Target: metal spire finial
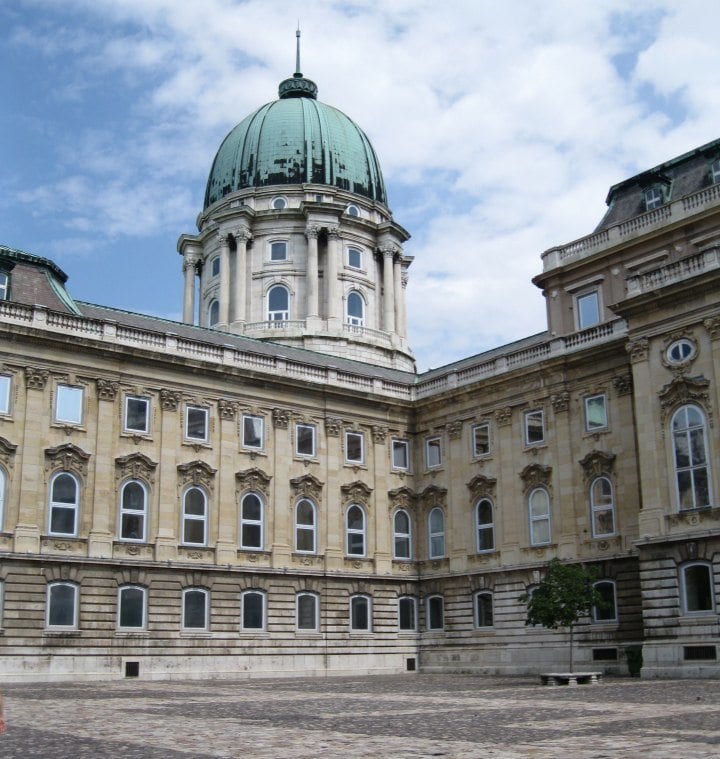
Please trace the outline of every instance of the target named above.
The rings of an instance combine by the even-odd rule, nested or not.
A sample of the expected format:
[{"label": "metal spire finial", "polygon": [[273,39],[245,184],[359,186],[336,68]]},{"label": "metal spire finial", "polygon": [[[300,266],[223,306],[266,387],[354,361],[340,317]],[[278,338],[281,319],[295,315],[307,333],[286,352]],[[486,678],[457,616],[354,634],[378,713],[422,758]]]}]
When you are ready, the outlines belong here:
[{"label": "metal spire finial", "polygon": [[296,33],[296,70],[292,77],[282,81],[279,86],[279,98],[282,99],[302,97],[316,99],[317,97],[317,85],[311,80],[305,78],[301,72],[300,63],[300,41],[301,33],[298,19],[298,25]]},{"label": "metal spire finial", "polygon": [[296,33],[296,65],[295,76],[302,76],[300,64],[300,41],[301,33],[298,19],[298,27]]}]

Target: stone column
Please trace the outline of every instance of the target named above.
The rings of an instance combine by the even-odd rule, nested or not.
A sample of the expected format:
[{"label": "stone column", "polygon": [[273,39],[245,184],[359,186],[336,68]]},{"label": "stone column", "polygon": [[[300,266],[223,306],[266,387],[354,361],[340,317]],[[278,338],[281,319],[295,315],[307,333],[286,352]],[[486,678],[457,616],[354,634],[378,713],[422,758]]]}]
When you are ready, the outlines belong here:
[{"label": "stone column", "polygon": [[403,338],[407,338],[407,317],[406,296],[406,292],[408,281],[408,276],[407,271],[401,272],[401,298],[398,310],[398,314],[400,322],[398,326],[398,331]]},{"label": "stone column", "polygon": [[393,268],[393,262],[395,251],[394,247],[381,248],[381,253],[383,257],[383,329],[388,332],[395,332],[395,318]]},{"label": "stone column", "polygon": [[305,233],[308,241],[307,268],[306,278],[307,286],[307,301],[306,318],[315,318],[319,317],[318,276],[318,238],[319,228],[316,226],[308,226]]},{"label": "stone column", "polygon": [[400,336],[404,337],[403,311],[403,291],[402,282],[401,259],[399,254],[394,258],[393,265],[393,274],[395,317],[395,330]]},{"label": "stone column", "polygon": [[161,389],[160,394],[160,463],[158,481],[158,502],[155,554],[156,561],[171,561],[177,558],[178,534],[180,522],[180,513],[177,464],[177,449],[180,430],[182,412],[180,391]]},{"label": "stone column", "polygon": [[237,450],[237,428],[238,402],[220,398],[218,402],[219,430],[219,464],[217,476],[217,505],[215,511],[217,516],[216,539],[216,563],[221,564],[237,564],[238,528],[238,507],[235,493],[234,454]]},{"label": "stone column", "polygon": [[330,227],[328,231],[327,266],[327,317],[329,322],[334,322],[337,326],[341,322],[340,303],[340,298],[338,292],[338,264],[340,253],[340,236],[338,227]]},{"label": "stone column", "polygon": [[219,303],[219,323],[223,325],[227,325],[229,321],[229,301],[230,287],[229,254],[229,239],[228,235],[224,234],[219,236],[220,248],[220,280]]},{"label": "stone column", "polygon": [[248,242],[252,239],[252,235],[248,229],[244,228],[239,230],[235,233],[236,245],[236,256],[234,298],[234,322],[246,323],[247,319],[247,281],[246,277],[247,271],[247,248]]},{"label": "stone column", "polygon": [[197,261],[197,255],[194,253],[185,252],[183,259],[184,285],[183,316],[183,322],[187,324],[194,324],[195,318],[195,285]]}]

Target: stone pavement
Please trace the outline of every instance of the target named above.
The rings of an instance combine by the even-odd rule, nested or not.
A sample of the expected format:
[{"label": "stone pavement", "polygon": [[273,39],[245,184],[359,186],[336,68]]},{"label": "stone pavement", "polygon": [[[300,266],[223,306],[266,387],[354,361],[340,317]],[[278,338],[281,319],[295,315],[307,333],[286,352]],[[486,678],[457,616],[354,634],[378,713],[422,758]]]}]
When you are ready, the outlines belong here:
[{"label": "stone pavement", "polygon": [[720,759],[720,682],[611,680],[592,686],[542,688],[535,679],[408,674],[396,676],[227,681],[119,681],[72,684],[9,684],[4,687],[8,733],[0,737],[1,759],[188,759],[358,757],[413,759],[424,757],[452,757],[498,759]]}]

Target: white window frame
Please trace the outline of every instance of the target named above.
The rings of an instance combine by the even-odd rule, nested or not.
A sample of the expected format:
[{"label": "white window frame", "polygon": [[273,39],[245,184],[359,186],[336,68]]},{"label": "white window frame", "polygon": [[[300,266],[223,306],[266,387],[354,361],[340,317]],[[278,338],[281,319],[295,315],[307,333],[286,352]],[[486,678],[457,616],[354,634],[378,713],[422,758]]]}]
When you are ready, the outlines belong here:
[{"label": "white window frame", "polygon": [[[689,616],[701,616],[714,615],[717,607],[715,595],[715,581],[713,567],[712,563],[707,561],[689,561],[682,564],[679,569],[681,592],[682,614]],[[687,582],[687,571],[695,567],[702,567],[707,571],[708,575],[710,608],[706,609],[690,609],[688,603],[689,598]]]},{"label": "white window frame", "polygon": [[[495,507],[493,501],[488,497],[484,496],[476,501],[474,510],[475,514],[475,523],[476,549],[477,553],[490,553],[496,550],[494,517],[495,515]],[[489,504],[491,518],[489,522],[480,523],[480,510],[482,504]],[[482,547],[481,534],[490,532],[492,546],[488,548]]]},{"label": "white window frame", "polygon": [[[528,495],[527,499],[528,505],[530,546],[550,545],[552,541],[552,510],[551,506],[550,495],[547,489],[543,487],[533,488]],[[545,497],[547,505],[547,512],[540,514],[533,514],[533,496],[537,493],[543,493]],[[536,537],[536,526],[542,523],[547,523],[548,540],[541,540]]]},{"label": "white window frame", "polygon": [[[367,633],[372,632],[373,627],[372,622],[372,601],[371,597],[365,594],[352,594],[349,600],[349,628],[350,632],[356,632]],[[366,607],[366,627],[355,626],[354,607],[364,602]]]},{"label": "white window frame", "polygon": [[276,196],[271,199],[270,204],[270,209],[278,211],[285,210],[288,208],[288,202],[286,197],[282,196]]},{"label": "white window frame", "polygon": [[[267,304],[267,321],[272,322],[281,322],[288,321],[290,317],[290,290],[285,284],[274,284],[268,289],[266,298]],[[281,289],[285,291],[287,298],[287,309],[270,309],[270,302],[271,294],[277,289]]]},{"label": "white window frame", "polygon": [[[494,610],[494,595],[492,591],[486,590],[480,590],[475,593],[473,597],[473,602],[474,624],[477,629],[489,629],[494,628],[495,617]],[[481,621],[480,606],[480,599],[489,597],[490,609],[490,624],[481,624],[487,621],[483,619]]]},{"label": "white window frame", "polygon": [[[673,365],[682,365],[691,360],[696,355],[696,346],[692,341],[686,338],[681,338],[674,341],[668,345],[665,355],[668,362]],[[685,355],[674,355],[676,353]]]},{"label": "white window frame", "polygon": [[616,581],[605,578],[602,578],[593,583],[593,587],[596,591],[600,585],[609,585],[612,589],[612,615],[605,618],[599,618],[599,613],[605,613],[609,610],[604,609],[600,611],[597,606],[593,606],[591,610],[591,616],[593,623],[600,624],[614,624],[618,622],[617,593]]},{"label": "white window frame", "polygon": [[643,194],[645,208],[645,212],[654,210],[665,204],[665,194],[662,188],[658,186],[653,186],[646,189]]},{"label": "white window frame", "polygon": [[346,212],[348,216],[355,218],[360,218],[361,214],[359,207],[354,204],[349,204],[346,208]]},{"label": "white window frame", "polygon": [[[144,482],[138,479],[129,479],[123,482],[120,491],[118,539],[123,542],[142,543],[146,542],[147,537],[148,497],[148,487]],[[142,509],[127,508],[124,501],[125,491],[129,485],[136,485],[141,488],[143,495],[143,505]],[[123,533],[124,516],[139,518],[142,526],[140,537],[136,538],[126,537]]]},{"label": "white window frame", "polygon": [[[445,514],[442,508],[435,506],[428,514],[427,522],[428,536],[428,559],[441,559],[445,557],[446,553],[446,544]],[[433,529],[433,514],[440,514],[441,524],[441,530]],[[438,552],[434,547],[434,539],[436,543],[440,539],[442,551]]]},{"label": "white window frame", "polygon": [[[319,609],[320,605],[319,600],[319,594],[312,592],[307,592],[303,591],[296,594],[296,629],[298,632],[313,633],[319,632]],[[313,627],[300,627],[300,613],[301,599],[305,598],[309,597],[313,599],[314,606],[313,611],[314,614]]]},{"label": "white window frame", "polygon": [[[444,599],[442,595],[438,594],[434,594],[427,597],[426,602],[426,629],[429,631],[441,631],[445,629],[444,624],[445,617],[444,610]],[[432,613],[433,601],[438,602],[439,603],[440,617],[440,625],[432,625]]]},{"label": "white window frame", "polygon": [[[410,467],[410,454],[409,441],[405,440],[406,439],[393,438],[391,442],[391,459],[392,469],[398,471],[409,471]],[[404,457],[405,465],[397,465],[395,455],[396,450],[404,450]]]},{"label": "white window frame", "polygon": [[[46,604],[45,627],[49,630],[77,630],[78,626],[79,612],[79,587],[76,583],[64,581],[50,582],[47,587],[46,596]],[[67,588],[72,590],[72,622],[69,624],[51,624],[52,600],[53,588]]]},{"label": "white window frame", "polygon": [[[77,537],[79,526],[80,498],[80,480],[75,474],[66,470],[61,470],[54,473],[49,484],[48,534],[52,536]],[[62,476],[66,476],[73,480],[75,487],[75,499],[73,503],[68,503],[54,500],[54,487],[57,480]],[[71,511],[73,515],[74,530],[70,532],[65,532],[55,531],[52,529],[53,519],[53,514],[56,509]]]},{"label": "white window frame", "polygon": [[[316,458],[317,440],[317,430],[315,424],[299,423],[295,423],[295,455],[304,458]],[[299,451],[300,438],[299,433],[301,429],[310,431],[311,452]]]},{"label": "white window frame", "polygon": [[[185,408],[185,422],[184,426],[185,440],[195,443],[207,443],[209,440],[209,409],[205,407],[189,404]],[[203,435],[190,434],[190,418],[191,412],[203,418],[203,426],[204,428]]]},{"label": "white window frame", "polygon": [[[364,433],[356,431],[346,431],[345,436],[345,462],[349,464],[362,465],[364,464]],[[360,446],[360,453],[358,458],[350,458],[350,442],[351,438],[359,440]]]},{"label": "white window frame", "polygon": [[[576,319],[577,329],[582,330],[589,329],[601,323],[602,319],[602,315],[601,294],[598,288],[575,295],[575,299]],[[584,309],[583,304],[586,302],[593,302],[595,307],[595,314],[591,317],[584,314]]]},{"label": "white window frame", "polygon": [[[543,409],[535,409],[524,412],[523,416],[524,428],[524,442],[526,447],[530,447],[539,445],[543,445],[546,441],[545,416]],[[532,428],[530,422],[531,418],[539,418],[540,422],[541,438],[537,440],[530,440],[530,432]]]},{"label": "white window frame", "polygon": [[[123,410],[123,431],[126,433],[144,435],[149,434],[150,428],[150,399],[142,396],[126,395],[124,399]],[[128,423],[129,415],[129,406],[130,402],[144,404],[145,408],[145,423],[143,427],[130,427]]]},{"label": "white window frame", "polygon": [[[673,414],[670,423],[670,427],[672,446],[672,459],[674,474],[676,497],[679,511],[687,511],[702,508],[707,508],[712,504],[711,473],[707,431],[707,418],[702,408],[695,404],[682,404]],[[692,450],[690,438],[694,430],[702,430],[704,458],[704,462],[694,463],[688,458],[688,465],[678,466],[678,440],[682,437],[685,441],[689,455]],[[707,503],[698,504],[696,479],[695,474],[704,468],[707,485]],[[680,485],[681,477],[689,473],[691,499],[692,503],[690,506],[683,506]],[[688,415],[690,410],[697,412],[701,419],[701,424],[697,425],[690,424]],[[685,413],[687,425],[675,430],[676,421],[681,413]]]},{"label": "white window frame", "polygon": [[[407,561],[412,560],[413,553],[412,548],[412,521],[409,512],[405,509],[395,509],[393,516],[393,558],[397,560],[402,560]],[[399,515],[403,515],[407,520],[408,527],[406,532],[398,530],[397,519]],[[398,541],[407,546],[407,550],[405,554],[398,551]]]},{"label": "white window frame", "polygon": [[[417,632],[418,628],[418,610],[417,599],[413,596],[406,596],[408,595],[398,597],[398,632],[411,633]],[[403,601],[410,602],[412,609],[412,627],[402,627],[402,613],[401,608]]]},{"label": "white window frame", "polygon": [[[363,327],[365,324],[366,304],[364,299],[360,293],[356,290],[352,290],[348,294],[346,301],[346,324],[356,327]],[[350,313],[350,304],[352,296],[356,296],[359,301],[361,314],[359,315]]]},{"label": "white window frame", "polygon": [[[241,604],[240,629],[244,632],[260,633],[266,631],[267,627],[267,596],[266,592],[255,588],[248,588],[241,593]],[[248,626],[246,622],[247,613],[246,610],[246,602],[249,596],[259,596],[261,603],[261,622],[260,626]]]},{"label": "white window frame", "polygon": [[[490,424],[487,422],[472,425],[471,432],[471,436],[472,454],[474,458],[478,458],[490,455],[491,451]],[[479,450],[477,437],[479,430],[486,430],[487,450]]]},{"label": "white window frame", "polygon": [[4,527],[6,494],[8,485],[8,477],[4,468],[0,465],[0,532],[2,532]]},{"label": "white window frame", "polygon": [[[584,397],[585,430],[590,433],[607,429],[609,425],[607,399],[606,393],[598,393],[593,395]],[[602,407],[604,419],[603,423],[599,424],[591,422],[592,413],[591,412],[591,404],[599,399],[602,399]]]},{"label": "white window frame", "polygon": [[274,263],[286,262],[288,260],[289,250],[288,240],[274,240],[269,242],[268,246],[269,254],[269,260]]},{"label": "white window frame", "polygon": [[710,166],[710,175],[712,183],[715,184],[720,182],[720,158],[713,160]]},{"label": "white window frame", "polygon": [[[209,502],[208,495],[203,488],[195,485],[191,485],[184,490],[182,496],[181,535],[181,545],[185,546],[200,547],[207,547],[208,535]],[[203,495],[204,512],[203,515],[190,514],[186,513],[186,503],[188,494],[193,491],[197,491]],[[202,542],[186,541],[186,526],[196,522],[202,523],[203,531],[203,538]]]},{"label": "white window frame", "polygon": [[[347,267],[357,270],[363,270],[363,251],[359,248],[355,246],[349,246],[347,249]],[[355,255],[353,254],[357,254],[358,261],[356,266],[352,261]]]},{"label": "white window frame", "polygon": [[220,304],[218,299],[213,298],[208,305],[207,314],[207,323],[209,327],[213,327],[217,325],[220,321]]},{"label": "white window frame", "polygon": [[[241,418],[241,428],[242,440],[241,444],[244,449],[259,451],[264,449],[264,417],[252,414],[243,414]],[[259,422],[259,445],[254,445],[248,443],[246,434],[247,428],[245,423],[250,421],[255,422]]]},{"label": "white window frame", "polygon": [[[119,631],[144,631],[147,627],[147,588],[139,585],[131,584],[125,584],[118,587],[117,606],[117,615],[116,626]],[[123,597],[126,591],[140,591],[142,604],[141,609],[141,625],[122,625]]]},{"label": "white window frame", "polygon": [[[265,506],[263,497],[259,492],[253,491],[249,491],[243,494],[240,504],[240,523],[239,527],[240,545],[240,550],[257,551],[262,551],[264,548],[264,524]],[[249,497],[253,497],[257,499],[259,503],[260,513],[260,518],[256,519],[246,518],[244,514],[245,502]],[[259,527],[259,545],[244,544],[244,526],[255,527]]]},{"label": "white window frame", "polygon": [[[611,479],[606,475],[600,475],[591,481],[589,491],[590,497],[592,534],[594,538],[611,536],[616,534],[616,516],[614,487]],[[596,484],[599,485],[602,481],[608,482],[610,489],[610,504],[597,504],[596,491]],[[612,531],[608,532],[601,532],[596,518],[599,519],[599,515],[608,511],[611,515],[612,527]]]},{"label": "white window frame", "polygon": [[219,276],[221,270],[221,266],[220,255],[213,257],[210,261],[210,276],[213,278]]},{"label": "white window frame", "polygon": [[10,415],[10,407],[11,395],[12,379],[11,375],[0,374],[0,415]]},{"label": "white window frame", "polygon": [[[184,632],[207,632],[209,629],[209,614],[210,608],[209,599],[210,595],[208,589],[197,587],[183,588],[182,595],[181,625]],[[203,626],[187,625],[187,596],[191,593],[203,595],[204,604],[203,613]]]},{"label": "white window frame", "polygon": [[0,270],[0,301],[4,301],[8,300],[10,280],[10,277],[8,273]]},{"label": "white window frame", "polygon": [[[433,436],[425,439],[425,451],[426,469],[434,469],[442,467],[443,463],[442,448],[442,440],[440,436]],[[435,456],[431,454],[431,451],[436,451],[437,455]]]},{"label": "white window frame", "polygon": [[[55,410],[54,421],[58,423],[72,425],[82,425],[84,414],[84,388],[80,386],[67,385],[59,383],[56,387]],[[71,402],[72,398],[72,404],[74,413],[71,412],[61,411],[61,405]]]},{"label": "white window frame", "polygon": [[[350,503],[346,509],[345,518],[345,529],[346,539],[345,544],[346,552],[346,556],[356,558],[366,557],[367,553],[367,518],[365,510],[362,505],[355,503]],[[359,528],[350,528],[350,513],[355,509],[359,510],[362,517],[362,526]],[[353,538],[360,536],[362,543],[361,550],[353,549],[351,542]]]},{"label": "white window frame", "polygon": [[[295,551],[302,554],[317,554],[317,505],[310,498],[300,498],[295,505],[294,516]],[[305,501],[310,505],[313,520],[312,525],[298,523],[298,511],[300,507]],[[312,535],[312,550],[300,549],[298,537],[300,532]]]}]

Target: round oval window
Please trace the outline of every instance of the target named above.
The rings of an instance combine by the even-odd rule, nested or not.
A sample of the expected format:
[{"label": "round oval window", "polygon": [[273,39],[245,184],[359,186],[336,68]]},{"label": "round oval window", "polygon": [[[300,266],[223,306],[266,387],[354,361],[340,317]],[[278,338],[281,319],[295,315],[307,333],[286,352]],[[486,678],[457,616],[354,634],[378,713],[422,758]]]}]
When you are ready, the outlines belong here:
[{"label": "round oval window", "polygon": [[277,197],[272,200],[272,208],[275,210],[284,210],[287,206],[287,201],[282,197]]},{"label": "round oval window", "polygon": [[687,360],[693,356],[695,348],[692,342],[686,339],[682,339],[674,342],[668,347],[666,354],[669,362],[675,364],[681,363]]}]

